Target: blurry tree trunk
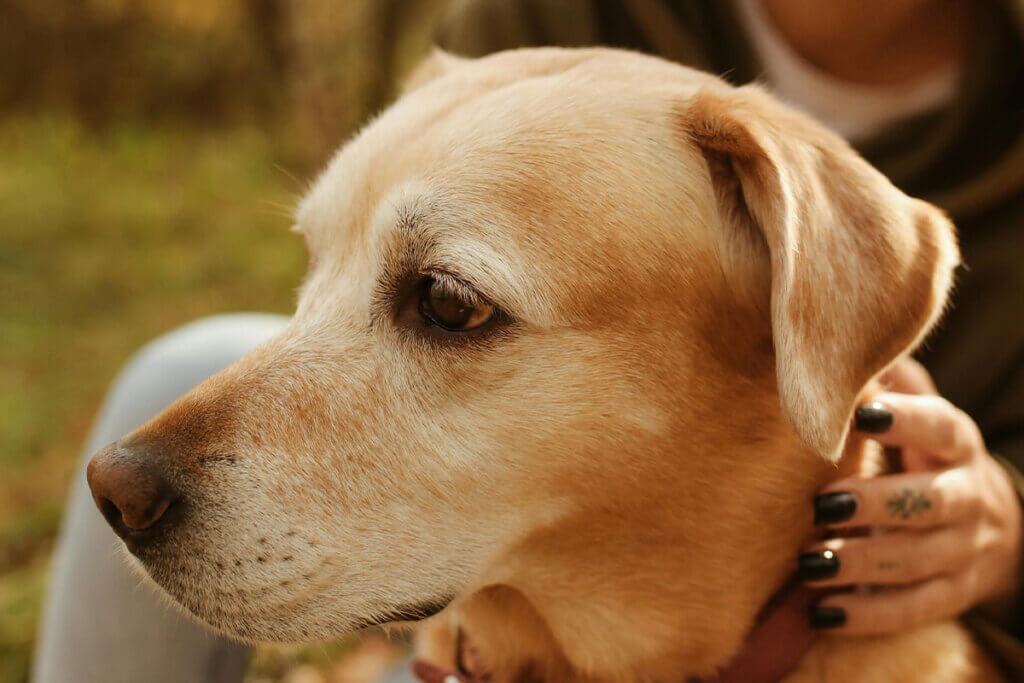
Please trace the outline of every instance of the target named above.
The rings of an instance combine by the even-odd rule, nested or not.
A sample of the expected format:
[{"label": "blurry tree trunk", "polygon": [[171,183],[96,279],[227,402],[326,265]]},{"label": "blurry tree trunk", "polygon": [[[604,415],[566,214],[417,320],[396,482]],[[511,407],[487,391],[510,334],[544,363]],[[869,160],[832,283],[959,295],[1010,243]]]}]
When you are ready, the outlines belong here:
[{"label": "blurry tree trunk", "polygon": [[247,0],[248,13],[259,43],[263,46],[267,57],[268,63],[275,77],[282,80],[286,75],[288,64],[290,60],[289,47],[289,17],[286,11],[286,5],[280,0]]},{"label": "blurry tree trunk", "polygon": [[61,0],[0,0],[0,111],[62,109],[99,127],[121,121],[186,121],[191,125],[245,121],[271,126],[282,122],[284,130],[272,135],[296,165],[320,163],[359,125],[386,104],[396,91],[396,80],[426,50],[436,14],[452,0]]},{"label": "blurry tree trunk", "polygon": [[372,42],[376,44],[370,47],[371,53],[377,54],[376,73],[370,74],[371,79],[367,86],[366,94],[369,111],[373,112],[382,107],[396,89],[396,80],[398,76],[395,72],[396,51],[400,43],[399,28],[408,24],[402,10],[410,11],[417,3],[399,0],[381,0],[370,4],[373,9],[373,16],[369,17],[368,26],[374,27]]},{"label": "blurry tree trunk", "polygon": [[322,163],[360,125],[386,105],[397,91],[398,68],[405,65],[403,58],[410,52],[418,54],[426,50],[436,10],[444,5],[443,0],[347,0],[341,3],[330,0],[295,0],[288,5],[291,9],[289,68],[296,113],[296,135],[301,137],[303,147],[312,151],[313,162]]}]

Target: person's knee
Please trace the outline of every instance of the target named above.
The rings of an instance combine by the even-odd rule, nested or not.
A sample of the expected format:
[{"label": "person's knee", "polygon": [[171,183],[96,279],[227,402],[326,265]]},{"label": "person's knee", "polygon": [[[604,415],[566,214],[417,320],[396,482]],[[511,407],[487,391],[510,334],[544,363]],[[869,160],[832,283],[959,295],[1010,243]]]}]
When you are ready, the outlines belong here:
[{"label": "person's knee", "polygon": [[[288,320],[281,316],[257,314],[234,314],[204,318],[167,333],[141,348],[123,368],[107,397],[87,443],[74,483],[58,547],[47,606],[42,622],[33,680],[38,683],[74,680],[139,680],[144,670],[165,671],[177,662],[196,673],[172,676],[177,680],[241,681],[248,650],[221,638],[212,641],[208,631],[170,609],[153,594],[136,592],[137,579],[122,561],[121,545],[94,506],[84,472],[91,453],[151,419],[182,394],[278,332]],[[109,659],[125,643],[133,644],[131,656]],[[98,621],[95,615],[100,611],[107,616]]]},{"label": "person's knee", "polygon": [[146,344],[134,354],[127,364],[123,373],[126,377],[136,373],[144,373],[150,368],[173,368],[179,371],[191,370],[200,380],[236,361],[250,350],[281,330],[287,322],[287,317],[270,314],[236,313],[211,316],[193,321],[164,334]]},{"label": "person's knee", "polygon": [[114,418],[117,425],[110,425],[101,431],[128,431],[159,412],[177,398],[208,377],[242,357],[250,350],[281,330],[287,322],[287,317],[268,314],[225,314],[200,319],[169,332],[148,343],[133,355],[121,371],[108,397],[104,412],[107,417],[104,423]]}]

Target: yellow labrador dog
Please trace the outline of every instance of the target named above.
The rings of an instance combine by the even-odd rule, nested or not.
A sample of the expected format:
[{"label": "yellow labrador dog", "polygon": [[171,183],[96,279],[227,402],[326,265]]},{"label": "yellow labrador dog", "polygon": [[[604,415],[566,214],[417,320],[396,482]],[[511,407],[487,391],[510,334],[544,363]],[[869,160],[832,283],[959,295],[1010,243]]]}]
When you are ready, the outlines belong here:
[{"label": "yellow labrador dog", "polygon": [[[763,607],[792,574],[799,549],[814,537],[811,499],[826,482],[862,468],[864,444],[845,444],[853,406],[869,380],[922,339],[943,309],[958,254],[953,228],[938,209],[902,194],[837,137],[753,87],[736,89],[711,76],[651,57],[612,50],[535,49],[467,61],[437,53],[415,76],[407,93],[339,152],[298,209],[296,229],[309,241],[310,268],[288,329],[191,392],[153,421],[94,456],[87,474],[97,503],[147,574],[187,610],[226,633],[254,641],[325,639],[370,625],[428,618],[427,657],[445,667],[460,653],[445,637],[467,633],[491,681],[683,681],[716,675],[737,655]],[[786,681],[983,681],[996,677],[964,629],[948,622],[885,638],[818,637],[792,666]]]}]

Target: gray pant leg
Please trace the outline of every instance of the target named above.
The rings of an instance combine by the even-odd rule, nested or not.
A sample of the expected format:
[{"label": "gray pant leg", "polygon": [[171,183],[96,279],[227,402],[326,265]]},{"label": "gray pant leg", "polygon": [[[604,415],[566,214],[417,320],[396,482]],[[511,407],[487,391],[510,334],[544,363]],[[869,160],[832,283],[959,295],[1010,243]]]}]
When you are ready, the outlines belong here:
[{"label": "gray pant leg", "polygon": [[85,481],[85,466],[92,453],[141,425],[202,380],[238,359],[253,347],[281,329],[287,319],[277,315],[239,314],[210,317],[179,329],[144,347],[123,370],[107,397],[85,448],[85,453],[74,480],[54,558],[46,603],[41,620],[32,681],[38,683],[233,683],[243,679],[250,648],[220,636],[172,608],[125,565],[120,543],[96,509]]}]

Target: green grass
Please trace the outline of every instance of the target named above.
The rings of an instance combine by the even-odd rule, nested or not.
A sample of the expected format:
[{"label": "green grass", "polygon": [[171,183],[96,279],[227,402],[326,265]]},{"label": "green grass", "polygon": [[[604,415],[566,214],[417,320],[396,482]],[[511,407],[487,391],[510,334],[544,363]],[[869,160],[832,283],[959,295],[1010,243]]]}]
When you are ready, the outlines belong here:
[{"label": "green grass", "polygon": [[290,207],[302,186],[281,168],[269,134],[247,126],[220,131],[122,126],[98,134],[60,117],[0,121],[0,683],[25,682],[49,556],[59,523],[61,506],[83,441],[105,389],[124,360],[144,342],[191,319],[219,312],[245,310],[289,312],[306,261],[300,239],[288,232]]}]

